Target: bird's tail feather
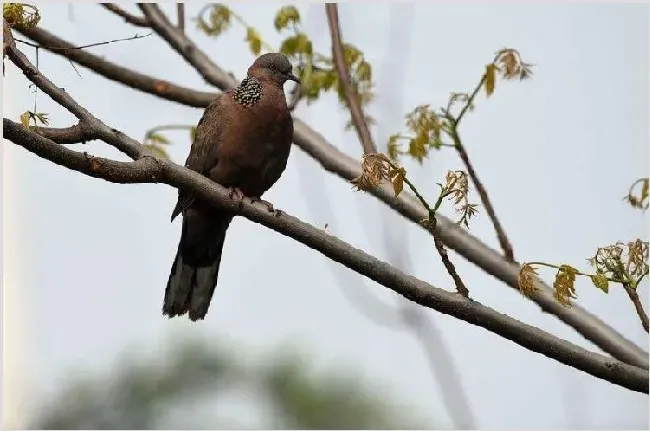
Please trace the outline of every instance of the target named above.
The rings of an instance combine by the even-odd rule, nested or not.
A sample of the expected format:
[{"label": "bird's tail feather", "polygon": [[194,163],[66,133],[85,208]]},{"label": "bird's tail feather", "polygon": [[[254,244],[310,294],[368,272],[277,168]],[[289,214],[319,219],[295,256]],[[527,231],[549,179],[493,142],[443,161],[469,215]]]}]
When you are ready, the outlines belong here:
[{"label": "bird's tail feather", "polygon": [[172,317],[187,313],[192,321],[203,319],[207,313],[217,282],[223,247],[228,226],[233,216],[188,210],[183,218],[182,231],[177,253],[173,263],[165,292],[163,308],[163,314]]}]

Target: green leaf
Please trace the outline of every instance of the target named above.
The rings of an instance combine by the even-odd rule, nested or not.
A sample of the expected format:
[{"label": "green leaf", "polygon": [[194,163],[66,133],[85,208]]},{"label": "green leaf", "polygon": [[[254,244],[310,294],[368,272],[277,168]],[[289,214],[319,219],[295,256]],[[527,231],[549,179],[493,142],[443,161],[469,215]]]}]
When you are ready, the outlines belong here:
[{"label": "green leaf", "polygon": [[274,24],[276,30],[280,31],[285,29],[291,24],[300,24],[300,15],[296,7],[290,5],[288,6],[283,6],[277,13],[275,17]]},{"label": "green leaf", "polygon": [[604,273],[600,272],[597,273],[597,274],[590,277],[594,286],[601,290],[605,293],[607,294],[609,291],[609,281],[607,277]]},{"label": "green leaf", "polygon": [[254,55],[259,55],[261,51],[261,46],[262,42],[259,34],[253,27],[248,27],[247,30],[246,40],[249,42],[249,47]]},{"label": "green leaf", "polygon": [[165,145],[169,145],[170,141],[162,135],[158,133],[148,133],[145,139],[153,143]]},{"label": "green leaf", "polygon": [[494,92],[496,77],[496,64],[492,63],[486,66],[486,72],[485,87],[487,98]]},{"label": "green leaf", "polygon": [[155,144],[144,144],[146,145],[142,145],[147,149],[155,156],[162,159],[169,160],[169,156],[167,152],[164,148],[159,145]]},{"label": "green leaf", "polygon": [[37,121],[46,126],[50,124],[49,123],[48,114],[44,113],[30,113],[33,117],[35,119],[35,123]]},{"label": "green leaf", "polygon": [[425,135],[418,135],[409,141],[409,145],[408,154],[412,156],[415,160],[416,159],[421,165],[423,161],[427,154],[426,147],[427,140]]},{"label": "green leaf", "polygon": [[372,79],[372,69],[369,63],[365,61],[361,61],[358,66],[356,72],[357,79],[361,81],[371,81]]},{"label": "green leaf", "polygon": [[312,43],[306,34],[302,33],[297,34],[289,37],[283,41],[280,48],[280,52],[286,55],[305,54],[311,56],[313,53]]},{"label": "green leaf", "polygon": [[405,175],[405,170],[401,167],[392,178],[391,181],[396,198],[403,190]]},{"label": "green leaf", "polygon": [[313,85],[313,79],[312,81],[313,71],[313,65],[311,61],[308,61],[304,66],[301,71],[300,75],[301,81],[303,84],[307,83],[307,85]]},{"label": "green leaf", "polygon": [[344,47],[344,55],[345,61],[348,67],[349,67],[362,57],[362,52],[357,48],[353,45],[345,42]]},{"label": "green leaf", "polygon": [[213,36],[217,36],[229,28],[230,24],[231,12],[229,8],[222,4],[215,4],[211,7],[208,19],[210,22],[206,21],[201,15],[197,20],[197,24],[198,28],[208,35]]},{"label": "green leaf", "polygon": [[30,29],[36,26],[40,21],[40,14],[38,9],[34,5],[19,3],[3,3],[3,17],[9,27],[12,28],[17,27],[23,29]]},{"label": "green leaf", "polygon": [[399,147],[398,140],[401,136],[399,134],[395,134],[390,136],[387,146],[388,155],[391,160],[396,160],[398,156]]},{"label": "green leaf", "polygon": [[21,124],[25,127],[29,127],[29,122],[31,118],[30,112],[28,110],[20,115],[20,120]]},{"label": "green leaf", "polygon": [[647,200],[650,194],[650,180],[647,178],[645,178],[642,183],[641,198],[641,202],[643,202]]}]

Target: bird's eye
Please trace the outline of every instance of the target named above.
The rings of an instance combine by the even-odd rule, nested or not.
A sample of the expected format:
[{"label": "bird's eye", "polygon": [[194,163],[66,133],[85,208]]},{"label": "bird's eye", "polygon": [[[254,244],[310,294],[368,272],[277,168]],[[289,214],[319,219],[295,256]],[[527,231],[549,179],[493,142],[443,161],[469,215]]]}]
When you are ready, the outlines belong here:
[{"label": "bird's eye", "polygon": [[277,71],[277,67],[274,65],[270,65],[270,69],[273,71]]}]

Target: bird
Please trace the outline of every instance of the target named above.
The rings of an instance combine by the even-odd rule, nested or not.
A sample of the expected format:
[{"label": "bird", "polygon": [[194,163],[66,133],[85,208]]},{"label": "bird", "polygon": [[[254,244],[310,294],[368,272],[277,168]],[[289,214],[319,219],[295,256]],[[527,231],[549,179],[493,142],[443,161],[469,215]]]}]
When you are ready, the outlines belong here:
[{"label": "bird", "polygon": [[[246,78],[236,87],[216,96],[205,110],[198,124],[185,166],[228,188],[230,197],[249,198],[267,205],[270,211],[276,211],[271,204],[261,199],[262,195],[276,183],[286,168],[293,136],[293,122],[286,100],[283,87],[288,80],[300,84],[300,79],[293,74],[291,62],[282,53],[267,53],[258,57],[248,69]],[[173,262],[164,295],[163,314],[170,318],[187,314],[191,321],[203,320],[207,314],[217,283],[226,233],[234,215],[224,210],[215,208],[190,193],[179,189],[178,199],[171,215],[172,223],[178,215],[182,215],[182,230],[177,252]]]}]

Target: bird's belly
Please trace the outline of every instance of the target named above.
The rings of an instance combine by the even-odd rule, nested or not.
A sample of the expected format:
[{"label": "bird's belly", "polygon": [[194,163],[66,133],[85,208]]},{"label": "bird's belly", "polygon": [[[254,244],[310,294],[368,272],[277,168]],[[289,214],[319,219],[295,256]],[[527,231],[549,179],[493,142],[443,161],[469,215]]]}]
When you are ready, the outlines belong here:
[{"label": "bird's belly", "polygon": [[260,197],[277,179],[270,181],[269,176],[275,176],[276,170],[278,177],[286,165],[291,141],[284,145],[272,144],[265,142],[254,142],[247,140],[243,140],[237,145],[235,150],[223,155],[216,168],[217,171],[209,176],[224,186],[237,187],[246,195],[252,197]]}]

